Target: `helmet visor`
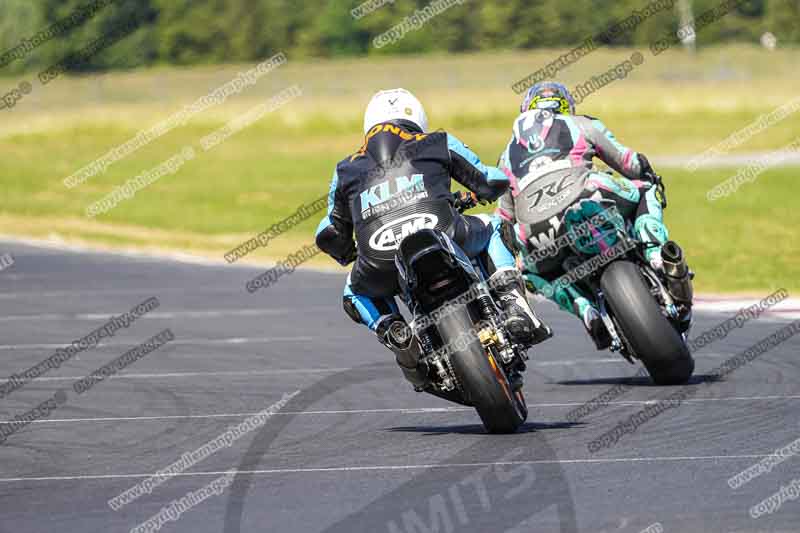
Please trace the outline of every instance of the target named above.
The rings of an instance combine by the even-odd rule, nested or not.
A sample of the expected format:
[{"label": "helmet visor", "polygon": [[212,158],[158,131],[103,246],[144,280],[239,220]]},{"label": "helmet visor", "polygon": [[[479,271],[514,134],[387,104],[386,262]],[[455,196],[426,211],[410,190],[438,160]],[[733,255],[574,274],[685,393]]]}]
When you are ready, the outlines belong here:
[{"label": "helmet visor", "polygon": [[560,96],[552,95],[536,95],[531,100],[528,110],[539,109],[546,109],[557,113],[566,114],[570,114],[570,107],[569,102],[567,99]]}]

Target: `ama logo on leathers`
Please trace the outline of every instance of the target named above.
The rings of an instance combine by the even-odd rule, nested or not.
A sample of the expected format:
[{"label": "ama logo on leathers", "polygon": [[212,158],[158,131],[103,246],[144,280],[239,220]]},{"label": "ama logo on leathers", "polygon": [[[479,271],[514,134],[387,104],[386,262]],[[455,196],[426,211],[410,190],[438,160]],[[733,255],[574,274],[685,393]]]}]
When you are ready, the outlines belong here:
[{"label": "ama logo on leathers", "polygon": [[398,249],[399,246],[403,239],[416,232],[425,229],[431,229],[435,228],[438,222],[438,216],[427,213],[422,213],[405,216],[392,221],[384,225],[373,233],[369,240],[370,247],[378,251],[390,251]]}]

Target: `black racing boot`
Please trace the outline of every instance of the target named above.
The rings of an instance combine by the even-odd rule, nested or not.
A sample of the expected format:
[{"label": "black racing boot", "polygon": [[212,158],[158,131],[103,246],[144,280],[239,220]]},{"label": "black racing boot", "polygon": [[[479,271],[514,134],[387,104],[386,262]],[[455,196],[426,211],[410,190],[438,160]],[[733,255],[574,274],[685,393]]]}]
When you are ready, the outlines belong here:
[{"label": "black racing boot", "polygon": [[525,287],[521,276],[517,270],[503,270],[495,273],[487,282],[497,296],[505,316],[504,325],[513,341],[527,348],[544,341],[552,336],[552,330],[538,318],[529,304],[525,296]]},{"label": "black racing boot", "polygon": [[417,340],[412,331],[402,316],[395,314],[382,317],[379,321],[375,331],[380,342],[395,354],[397,362],[406,378],[414,387],[418,391],[424,390],[428,380],[423,369],[418,365],[422,352]]},{"label": "black racing boot", "polygon": [[587,306],[582,316],[583,323],[589,335],[595,343],[597,350],[606,350],[611,346],[612,340],[610,335],[597,310],[593,307]]}]

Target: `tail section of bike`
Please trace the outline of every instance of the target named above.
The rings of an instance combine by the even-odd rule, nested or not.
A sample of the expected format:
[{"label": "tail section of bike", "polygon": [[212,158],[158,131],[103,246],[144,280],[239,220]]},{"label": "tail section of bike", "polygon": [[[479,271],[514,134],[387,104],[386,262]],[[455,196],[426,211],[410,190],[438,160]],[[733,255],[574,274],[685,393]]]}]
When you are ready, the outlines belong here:
[{"label": "tail section of bike", "polygon": [[499,310],[486,284],[472,263],[451,239],[441,231],[425,229],[406,237],[401,244],[396,257],[402,296],[415,316],[414,329],[423,351],[420,363],[430,380],[426,392],[475,408],[487,430],[493,433],[507,433],[515,431],[527,419],[527,409],[522,391],[512,385],[508,374],[521,359],[498,320]]}]

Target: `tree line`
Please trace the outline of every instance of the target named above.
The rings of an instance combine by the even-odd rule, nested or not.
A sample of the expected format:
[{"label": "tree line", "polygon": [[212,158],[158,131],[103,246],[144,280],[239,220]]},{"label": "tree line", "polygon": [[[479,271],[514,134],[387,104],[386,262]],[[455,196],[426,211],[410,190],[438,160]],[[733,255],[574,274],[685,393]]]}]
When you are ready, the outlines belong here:
[{"label": "tree line", "polygon": [[[351,56],[520,49],[574,46],[597,34],[604,46],[646,45],[680,26],[679,6],[684,0],[453,0],[356,0],[3,0],[0,4],[0,75],[46,67],[72,56],[83,60],[65,62],[73,72],[121,69],[160,64],[188,65],[254,61],[282,52],[293,58]],[[695,17],[728,1],[736,5],[726,16],[697,33],[697,47],[729,42],[757,42],[767,30],[775,35],[779,46],[800,44],[800,0],[687,0]],[[106,49],[87,55],[86,46],[132,22],[136,29]],[[386,46],[375,46],[376,38],[395,28],[394,36],[403,35]],[[648,17],[631,23],[633,13],[649,13]]]}]

